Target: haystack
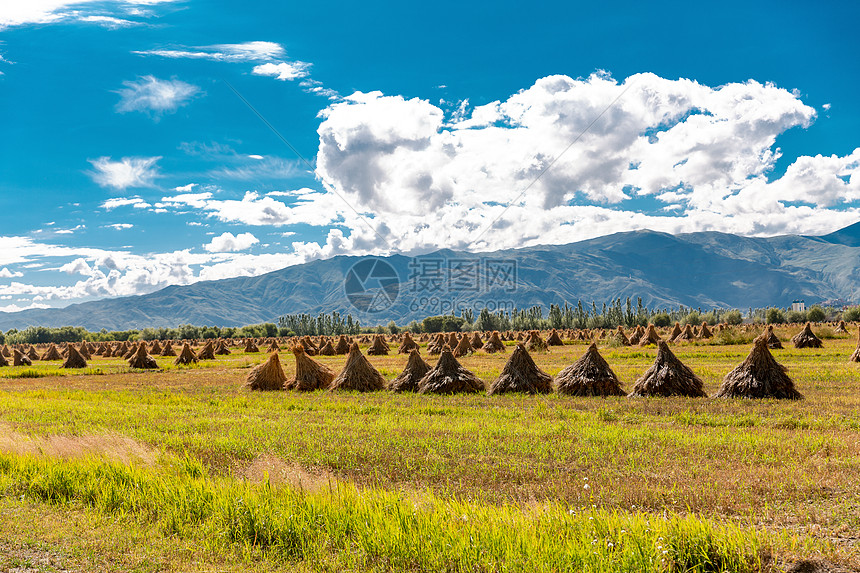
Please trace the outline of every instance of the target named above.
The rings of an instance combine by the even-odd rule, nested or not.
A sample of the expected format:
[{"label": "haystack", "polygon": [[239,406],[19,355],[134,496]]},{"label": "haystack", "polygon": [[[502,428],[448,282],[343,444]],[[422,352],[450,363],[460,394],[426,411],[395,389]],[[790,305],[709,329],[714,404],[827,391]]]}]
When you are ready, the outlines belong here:
[{"label": "haystack", "polygon": [[215,347],[215,355],[229,355],[231,352],[225,340],[219,339]]},{"label": "haystack", "polygon": [[330,386],[330,390],[353,390],[363,392],[381,390],[385,388],[385,381],[382,375],[374,368],[360,351],[357,343],[352,343],[344,368],[332,382]]},{"label": "haystack", "polygon": [[31,344],[26,354],[31,361],[39,360],[39,356],[35,349]]},{"label": "haystack", "polygon": [[556,329],[553,329],[547,339],[545,343],[549,346],[563,346],[564,342],[558,333]]},{"label": "haystack", "polygon": [[631,396],[675,396],[706,397],[701,379],[697,376],[672,353],[665,341],[660,340],[658,344],[658,352],[654,363],[634,385]]},{"label": "haystack", "polygon": [[411,354],[412,350],[419,350],[419,345],[414,341],[409,332],[406,332],[399,346],[398,351],[399,354]]},{"label": "haystack", "polygon": [[692,329],[691,324],[686,324],[682,331],[679,335],[675,337],[674,342],[684,341],[692,341],[696,339],[696,336]]},{"label": "haystack", "polygon": [[373,342],[368,349],[367,354],[372,355],[380,356],[387,355],[389,351],[389,348],[382,335],[378,333],[374,338]]},{"label": "haystack", "polygon": [[7,359],[3,354],[4,353],[0,352],[0,367],[4,367],[9,366],[9,363]]},{"label": "haystack", "polygon": [[249,371],[246,380],[245,387],[251,390],[270,391],[283,390],[287,378],[281,366],[278,354],[273,352],[266,361],[256,366]]},{"label": "haystack", "polygon": [[337,345],[335,347],[335,351],[337,355],[342,355],[347,354],[350,350],[350,342],[345,335],[340,335]]},{"label": "haystack", "polygon": [[556,377],[556,391],[561,394],[576,396],[623,396],[627,394],[622,390],[619,380],[614,372],[599,352],[595,343],[591,343],[584,355],[575,362],[558,373]]},{"label": "haystack", "polygon": [[708,322],[703,322],[701,326],[698,334],[699,338],[704,339],[709,339],[713,337],[713,335],[708,326]]},{"label": "haystack", "polygon": [[314,343],[308,335],[303,336],[300,341],[300,342],[304,348],[306,353],[311,356],[317,355],[319,349]]},{"label": "haystack", "polygon": [[441,354],[442,349],[445,344],[445,339],[443,334],[439,333],[428,345],[428,353],[431,355],[436,355]]},{"label": "haystack", "polygon": [[834,329],[834,333],[847,334],[849,333],[848,329],[844,320],[840,320],[836,328]]},{"label": "haystack", "polygon": [[176,353],[171,342],[167,341],[162,345],[161,356],[164,357],[172,357],[176,356]]},{"label": "haystack", "polygon": [[[123,358],[127,360],[131,358],[135,353],[137,349],[137,345],[132,343],[128,345],[126,352],[122,355]],[[65,350],[63,354],[66,354]]]},{"label": "haystack", "polygon": [[673,342],[682,334],[682,330],[678,322],[675,322],[673,328],[667,337],[669,342]]},{"label": "haystack", "polygon": [[255,342],[253,338],[247,338],[243,351],[245,353],[258,353],[260,352],[259,348]]},{"label": "haystack", "polygon": [[480,350],[484,343],[479,332],[475,331],[470,339],[470,344],[474,350]]},{"label": "haystack", "polygon": [[791,339],[796,349],[797,348],[821,348],[823,345],[822,341],[813,333],[810,323],[808,321],[802,330]]},{"label": "haystack", "polygon": [[78,349],[79,353],[87,360],[93,359],[92,358],[92,356],[89,350],[88,345],[84,342],[83,342],[79,345]]},{"label": "haystack", "polygon": [[525,346],[527,350],[532,351],[547,351],[548,349],[547,343],[541,338],[539,331],[530,331],[527,338],[525,342]]},{"label": "haystack", "polygon": [[621,346],[630,346],[631,344],[630,340],[627,337],[622,326],[620,324],[612,335],[611,340]]},{"label": "haystack", "polygon": [[320,348],[318,354],[322,356],[332,356],[337,354],[330,340],[326,339],[324,344]]},{"label": "haystack", "polygon": [[448,335],[446,343],[453,349],[459,344],[459,339],[456,333],[452,332]]},{"label": "haystack", "polygon": [[418,391],[419,382],[431,369],[430,365],[421,357],[417,349],[413,349],[409,354],[407,363],[403,371],[389,384],[388,388],[393,392],[414,392]]},{"label": "haystack", "polygon": [[335,376],[332,370],[325,365],[320,363],[308,356],[301,344],[297,344],[291,350],[295,356],[296,364],[296,372],[295,377],[287,381],[284,386],[286,390],[309,391],[328,388]]},{"label": "haystack", "polygon": [[63,368],[87,368],[87,361],[71,343],[68,343],[67,348],[67,356],[62,365]]},{"label": "haystack", "polygon": [[5,343],[0,350],[0,354],[7,358],[11,358],[12,354],[9,348]]},{"label": "haystack", "polygon": [[850,355],[849,361],[854,362],[860,362],[860,329],[858,329],[858,341],[857,346],[851,356]]},{"label": "haystack", "polygon": [[637,325],[633,332],[629,338],[630,345],[638,345],[642,338],[646,330],[641,325]]},{"label": "haystack", "polygon": [[185,365],[199,362],[198,361],[198,358],[192,349],[189,343],[185,342],[180,353],[174,361],[174,365]]},{"label": "haystack", "polygon": [[498,331],[494,331],[481,349],[487,353],[505,352],[505,347],[503,343],[500,339]]},{"label": "haystack", "polygon": [[477,393],[483,391],[485,387],[483,382],[474,374],[460,365],[454,356],[449,346],[445,344],[436,365],[420,380],[418,392],[422,394],[444,394],[467,393]]},{"label": "haystack", "polygon": [[543,394],[552,392],[552,377],[537,366],[526,349],[521,343],[517,345],[498,378],[491,383],[487,394],[491,395],[512,392],[532,394]]},{"label": "haystack", "polygon": [[149,348],[149,352],[153,355],[157,354],[161,354],[162,350],[161,344],[160,344],[158,340],[154,340]]},{"label": "haystack", "polygon": [[13,351],[13,365],[16,366],[23,366],[21,365],[31,366],[32,362],[30,358],[26,355],[22,353],[19,349],[15,348]]},{"label": "haystack", "polygon": [[473,349],[468,337],[464,335],[459,341],[456,347],[453,351],[453,355],[456,357],[460,357],[469,355],[473,353]]},{"label": "haystack", "polygon": [[201,360],[215,360],[215,348],[213,343],[210,338],[197,354],[197,358]]},{"label": "haystack", "polygon": [[55,344],[51,343],[48,348],[42,356],[40,360],[45,361],[62,360],[63,358],[61,354]]},{"label": "haystack", "polygon": [[655,328],[653,324],[649,324],[643,335],[641,337],[638,342],[638,346],[645,346],[651,344],[658,345],[662,340],[657,333]]},{"label": "haystack", "polygon": [[753,349],[743,362],[725,376],[722,385],[714,397],[737,398],[766,398],[789,399],[803,399],[802,394],[796,389],[792,380],[788,375],[786,368],[777,362],[768,349],[766,336],[762,335],[755,339]]},{"label": "haystack", "polygon": [[145,343],[141,342],[136,352],[128,361],[128,363],[131,368],[144,369],[157,369],[158,367],[155,359],[147,352],[147,348]]},{"label": "haystack", "polygon": [[765,332],[760,336],[765,336],[767,345],[770,349],[782,349],[783,346],[779,338],[775,335],[774,330],[772,325],[768,325]]},{"label": "haystack", "polygon": [[275,352],[279,352],[281,349],[277,341],[278,340],[272,340],[267,349],[269,353]]}]

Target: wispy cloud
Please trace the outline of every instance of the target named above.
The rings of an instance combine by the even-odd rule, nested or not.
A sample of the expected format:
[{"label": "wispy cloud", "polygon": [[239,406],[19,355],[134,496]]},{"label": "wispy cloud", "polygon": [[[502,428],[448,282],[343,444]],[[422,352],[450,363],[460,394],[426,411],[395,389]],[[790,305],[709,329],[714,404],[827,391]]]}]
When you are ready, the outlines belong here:
[{"label": "wispy cloud", "polygon": [[147,113],[151,115],[157,120],[165,113],[171,113],[189,102],[200,93],[200,89],[196,86],[176,79],[164,80],[149,75],[140,77],[137,81],[126,81],[122,83],[124,87],[117,91],[121,98],[116,106],[117,112],[124,113],[134,111]]},{"label": "wispy cloud", "polygon": [[122,198],[112,198],[107,200],[101,204],[101,209],[110,210],[120,207],[129,206],[140,209],[149,208],[151,205],[138,196]]},{"label": "wispy cloud", "polygon": [[121,190],[131,187],[147,187],[152,185],[153,179],[158,176],[157,162],[162,157],[125,157],[118,161],[112,161],[110,157],[102,157],[90,161],[96,171],[89,174],[95,182],[103,187],[109,187]]},{"label": "wispy cloud", "polygon": [[[249,181],[255,181],[277,179],[283,179],[296,176],[302,172],[297,161],[284,159],[279,157],[250,156],[246,158],[236,157],[237,164],[232,167],[221,167],[210,172],[211,176],[222,179],[231,179]],[[244,158],[245,162],[239,162]]]},{"label": "wispy cloud", "polygon": [[112,16],[98,15],[89,15],[78,18],[78,21],[92,23],[94,23],[108,29],[113,30],[141,25],[143,23],[139,22]]},{"label": "wispy cloud", "polygon": [[280,44],[266,41],[252,41],[238,44],[218,44],[205,46],[168,48],[133,51],[134,54],[177,59],[202,59],[226,62],[265,62],[280,59],[285,56],[285,50]]}]

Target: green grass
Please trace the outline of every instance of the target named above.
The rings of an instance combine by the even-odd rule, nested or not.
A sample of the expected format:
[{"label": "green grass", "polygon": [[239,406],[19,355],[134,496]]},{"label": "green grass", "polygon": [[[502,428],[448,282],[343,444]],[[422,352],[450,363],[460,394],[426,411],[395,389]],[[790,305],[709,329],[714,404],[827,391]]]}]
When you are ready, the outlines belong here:
[{"label": "green grass", "polygon": [[66,462],[0,454],[0,487],[7,495],[24,497],[60,506],[86,506],[104,514],[126,516],[157,525],[165,536],[191,540],[210,551],[242,550],[268,559],[308,563],[323,569],[418,571],[604,571],[744,572],[761,570],[764,540],[754,529],[718,524],[691,516],[648,516],[590,508],[579,511],[553,502],[526,509],[511,506],[491,507],[424,494],[411,496],[378,490],[363,491],[341,484],[315,493],[208,477],[204,466],[188,458],[175,459],[156,470],[89,460]]}]

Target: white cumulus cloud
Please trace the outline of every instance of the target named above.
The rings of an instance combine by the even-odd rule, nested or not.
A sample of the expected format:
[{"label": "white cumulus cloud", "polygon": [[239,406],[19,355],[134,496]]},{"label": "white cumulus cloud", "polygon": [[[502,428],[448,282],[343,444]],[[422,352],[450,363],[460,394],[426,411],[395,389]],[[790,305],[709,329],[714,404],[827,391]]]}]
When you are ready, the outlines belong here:
[{"label": "white cumulus cloud", "polygon": [[252,233],[241,233],[235,236],[229,232],[225,232],[218,236],[213,238],[210,243],[203,246],[206,251],[218,253],[242,251],[247,249],[260,241]]},{"label": "white cumulus cloud", "polygon": [[152,13],[135,8],[142,5],[148,6],[175,2],[179,0],[4,0],[0,5],[0,30],[10,27],[37,24],[53,24],[67,22],[89,22],[113,29],[139,24],[118,16],[125,13],[148,17]]},{"label": "white cumulus cloud", "polygon": [[619,231],[646,228],[670,232],[717,230],[743,234],[824,233],[857,221],[860,210],[853,202],[859,199],[858,150],[846,157],[797,157],[782,177],[771,177],[780,152],[776,145],[777,136],[793,127],[809,127],[817,113],[793,91],[754,81],[711,87],[687,79],[669,80],[650,74],[638,74],[620,82],[603,72],[582,79],[551,75],[508,98],[469,110],[467,101],[450,111],[422,99],[358,92],[324,109],[319,129],[318,172],[324,184],[341,193],[356,210],[367,215],[383,241],[363,224],[349,225],[349,236],[331,234],[325,246],[303,246],[325,255],[373,245],[375,250],[419,251],[442,247],[479,250],[549,243],[565,243]]},{"label": "white cumulus cloud", "polygon": [[283,62],[276,63],[268,62],[254,67],[252,71],[253,75],[270,76],[282,81],[295,79],[304,77],[308,75],[308,70],[309,65],[303,62],[295,62],[291,63]]}]

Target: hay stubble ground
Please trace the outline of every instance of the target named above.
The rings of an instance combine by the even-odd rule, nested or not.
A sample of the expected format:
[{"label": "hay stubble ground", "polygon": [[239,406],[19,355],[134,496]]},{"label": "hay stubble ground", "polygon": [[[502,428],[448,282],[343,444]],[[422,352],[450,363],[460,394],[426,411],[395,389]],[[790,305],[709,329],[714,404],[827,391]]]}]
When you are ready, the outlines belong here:
[{"label": "hay stubble ground", "polygon": [[[235,353],[197,367],[132,373],[121,359],[93,359],[89,373],[62,372],[53,364],[36,363],[30,369],[50,376],[16,379],[14,367],[0,372],[0,405],[0,451],[70,458],[95,455],[130,463],[156,466],[160,451],[200,459],[213,476],[260,482],[265,479],[311,490],[342,483],[401,492],[405,497],[435,496],[479,504],[528,508],[555,501],[570,507],[651,514],[688,514],[759,529],[787,539],[780,552],[822,553],[827,559],[857,567],[860,560],[860,366],[846,361],[855,345],[853,337],[826,339],[824,349],[774,350],[775,358],[786,366],[806,400],[796,402],[671,398],[667,399],[577,398],[557,396],[434,396],[313,392],[251,393],[241,387],[249,367],[263,360],[266,354]],[[746,356],[751,345],[716,346],[680,343],[672,350],[703,379],[709,396],[715,392],[724,376]],[[627,390],[655,358],[655,348],[600,348]],[[538,365],[553,375],[585,353],[585,344],[571,344],[533,355]],[[467,356],[460,361],[489,384],[505,364],[507,354]],[[191,550],[190,558],[164,540],[154,561],[169,569],[202,558]],[[36,516],[68,510],[4,498],[2,509]],[[368,357],[389,381],[401,371],[407,356],[392,355]],[[338,372],[345,357],[316,357]],[[287,376],[292,375],[292,354],[281,352]]]}]

